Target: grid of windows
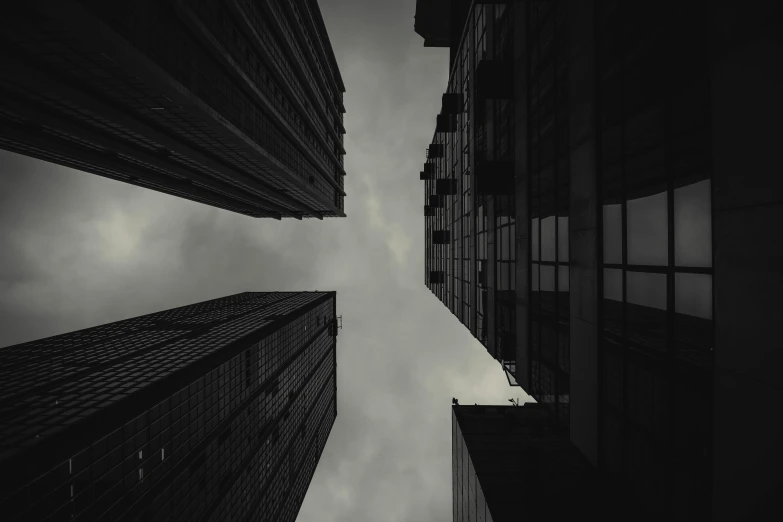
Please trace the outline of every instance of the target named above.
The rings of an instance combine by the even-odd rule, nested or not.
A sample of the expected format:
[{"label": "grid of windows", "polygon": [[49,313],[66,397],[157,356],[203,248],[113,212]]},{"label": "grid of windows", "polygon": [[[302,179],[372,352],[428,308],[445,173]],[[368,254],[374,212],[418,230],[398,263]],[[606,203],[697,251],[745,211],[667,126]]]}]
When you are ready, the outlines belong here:
[{"label": "grid of windows", "polygon": [[[334,85],[333,95],[341,109],[340,112],[340,118],[342,118],[343,106],[343,98],[342,81],[339,76],[339,72],[334,55],[318,5],[316,0],[307,0],[299,4],[299,6],[303,5],[307,14],[303,17],[307,22],[306,27],[312,25],[315,43],[311,37],[311,33],[305,33],[312,54],[316,56],[316,51],[323,60],[316,60],[316,65],[323,77],[328,79],[332,78],[338,81],[340,85]],[[289,0],[292,6],[298,5],[290,0]]]},{"label": "grid of windows", "polygon": [[[110,362],[113,375],[102,374],[104,386],[129,384],[133,402],[133,390],[164,380],[171,359],[193,368],[190,357],[203,344],[213,352],[239,338],[246,338],[276,320],[282,325],[227,360],[196,370],[189,384],[135,415],[131,401],[123,402],[126,412],[118,417],[134,417],[117,428],[101,424],[97,430],[89,432],[87,444],[26,485],[11,491],[3,486],[0,506],[13,520],[29,517],[40,519],[52,514],[84,520],[102,516],[114,519],[123,514],[161,520],[168,517],[194,519],[203,515],[243,520],[282,492],[269,487],[247,491],[250,483],[270,484],[276,468],[286,461],[291,479],[278,489],[309,483],[313,465],[303,466],[306,445],[312,462],[314,450],[319,456],[325,442],[322,426],[330,413],[334,415],[335,342],[333,334],[334,299],[325,293],[253,294],[249,293],[142,317],[6,349],[10,362],[40,368],[40,360],[20,361],[20,353],[57,350],[66,360],[71,353],[78,358],[100,351],[105,342],[121,337],[135,327],[154,331],[164,324],[192,324],[196,334],[184,350],[175,343],[165,343],[145,359],[117,357]],[[83,398],[75,385],[63,399],[73,404]],[[99,396],[99,410],[123,392],[114,392],[112,397]],[[5,427],[15,424],[3,414],[3,441],[7,440]],[[55,444],[62,437],[54,436],[41,442]],[[259,320],[254,308],[269,320]],[[252,329],[241,329],[250,320]],[[126,351],[137,343],[128,341]]]},{"label": "grid of windows", "polygon": [[[513,194],[501,195],[477,194],[475,176],[476,164],[485,161],[509,162],[513,159],[514,113],[511,99],[477,99],[474,95],[473,72],[482,60],[509,60],[512,52],[512,10],[503,5],[474,4],[468,11],[465,31],[450,73],[448,93],[462,95],[463,111],[455,117],[455,132],[435,132],[433,145],[443,146],[443,157],[427,157],[433,175],[425,183],[425,196],[431,207],[437,201],[436,209],[425,217],[426,235],[426,274],[441,270],[445,276],[442,280],[427,280],[428,287],[460,320],[482,344],[489,348],[489,331],[494,328],[496,342],[493,348],[493,356],[514,371],[516,342],[515,219],[515,198]],[[437,190],[439,180],[454,179],[458,189],[441,200]],[[435,231],[445,230],[449,231],[448,245],[434,244]],[[494,296],[494,302],[490,303],[490,295]],[[491,318],[490,308],[495,308]]]},{"label": "grid of windows", "polygon": [[455,409],[452,409],[452,462],[453,522],[491,522],[493,519],[486,501],[482,486],[477,478],[475,469],[462,432]]},{"label": "grid of windows", "polygon": [[[126,156],[119,155],[115,157],[93,154],[90,149],[96,148],[92,143],[88,145],[70,135],[54,131],[48,127],[42,127],[35,136],[35,145],[31,144],[29,128],[26,121],[12,113],[0,109],[0,115],[8,135],[0,137],[0,141],[5,149],[87,172],[149,188],[187,199],[255,217],[276,217],[278,213],[270,209],[265,202],[259,202],[252,193],[238,190],[230,185],[223,184],[220,174],[210,172],[211,179],[205,184],[199,181],[184,185],[178,178],[164,177],[154,181],[147,180],[146,175],[158,173],[169,174],[166,168],[159,168],[151,163],[141,163],[134,159],[130,162]],[[3,89],[6,95],[11,91],[24,91],[24,88],[15,85],[10,89]],[[19,100],[11,94],[5,100]],[[196,170],[206,170],[200,165],[195,165]],[[196,177],[198,173],[190,172],[189,176]],[[140,172],[136,165],[143,166]],[[28,98],[37,98],[33,94]],[[73,147],[74,143],[78,143],[78,147]]]},{"label": "grid of windows", "polygon": [[568,425],[570,397],[569,282],[569,232],[568,221],[569,205],[568,108],[568,45],[566,28],[567,14],[565,6],[546,2],[530,3],[528,11],[529,68],[528,73],[530,192],[530,336],[529,341],[531,395],[551,409],[563,425]]},{"label": "grid of windows", "polygon": [[[494,316],[495,342],[495,357],[513,374],[515,373],[516,355],[516,299],[515,262],[516,252],[515,245],[516,211],[515,194],[509,195],[494,195],[493,200],[494,222],[494,279],[491,283],[495,291]],[[514,158],[514,151],[511,145],[514,141],[514,106],[510,99],[486,100],[485,112],[491,115],[487,120],[487,139],[491,139],[491,145],[487,147],[487,159],[510,164]],[[510,63],[512,52],[512,25],[509,20],[512,12],[503,5],[494,5],[486,12],[494,21],[492,27],[493,35],[490,44],[492,60]]]},{"label": "grid of windows", "polygon": [[[483,345],[488,346],[488,287],[492,282],[487,279],[490,269],[488,265],[489,233],[488,197],[475,193],[476,215],[476,253],[479,284],[477,288],[477,332],[477,338]],[[475,68],[484,57],[487,46],[485,11],[489,7],[481,5],[473,8],[469,14],[469,31],[472,37],[471,46],[468,51],[471,55],[472,63]],[[473,97],[472,110],[473,118],[473,155],[472,166],[475,173],[476,160],[483,159],[486,152],[486,126],[480,124],[479,118],[482,114],[481,103]],[[475,93],[475,81],[471,90]]]},{"label": "grid of windows", "polygon": [[602,209],[601,338],[600,464],[617,476],[631,478],[643,507],[663,516],[669,513],[701,514],[709,512],[711,480],[712,336],[711,156],[710,111],[706,18],[696,6],[678,6],[674,12],[653,8],[629,9],[621,2],[597,2],[599,34],[597,59],[600,191]]},{"label": "grid of windows", "polygon": [[[599,465],[624,484],[632,484],[643,507],[665,518],[675,512],[694,519],[709,511],[710,490],[713,341],[712,292],[711,129],[707,18],[696,6],[678,6],[674,11],[604,0],[596,2],[595,21],[596,141],[598,244],[580,244],[580,256],[597,246],[598,385]],[[588,208],[586,194],[571,193],[570,180],[581,174],[570,166],[568,28],[567,6],[549,2],[527,2],[525,6],[473,5],[469,11],[466,32],[455,54],[448,92],[458,92],[462,80],[468,112],[458,123],[454,140],[460,140],[470,182],[476,187],[472,172],[478,159],[502,159],[513,142],[513,125],[504,118],[514,112],[510,103],[494,100],[476,103],[467,84],[480,59],[503,59],[502,42],[509,35],[502,19],[518,8],[525,9],[524,48],[526,60],[526,140],[529,216],[530,255],[529,342],[531,394],[566,427],[570,422],[570,282],[569,213],[570,196]],[[493,354],[504,362],[504,346],[514,346],[513,243],[515,202],[512,197],[471,195],[466,181],[460,181],[459,200],[449,194],[442,209],[427,209],[427,271],[442,270],[446,277],[429,279],[428,286],[466,325],[465,290],[472,293],[476,321],[474,335],[487,346],[494,336]],[[432,142],[445,145],[445,159],[431,158],[434,177],[426,182],[426,197],[436,194],[437,180],[460,175],[454,155],[455,144],[438,132]],[[450,245],[432,245],[433,231],[450,230]],[[454,510],[471,514],[455,496]],[[468,247],[471,263],[466,263],[465,249],[469,236],[476,242]],[[472,229],[464,226],[470,202]],[[471,488],[455,475],[459,491]],[[474,288],[462,286],[466,276]]]},{"label": "grid of windows", "polygon": [[[474,129],[471,125],[473,110],[471,71],[476,58],[471,40],[475,37],[472,29],[467,32],[452,68],[447,93],[460,95],[462,104],[457,115],[448,115],[454,127],[454,131],[434,133],[433,144],[443,147],[443,157],[432,157],[428,154],[428,163],[432,165],[433,176],[425,182],[427,203],[432,206],[432,198],[439,200],[435,213],[425,218],[426,232],[425,246],[426,272],[443,271],[445,275],[442,283],[426,281],[431,290],[475,336],[476,328],[487,330],[483,326],[483,308],[481,304],[476,305],[476,291],[483,286],[475,272],[485,266],[479,261],[483,255],[486,260],[486,217],[483,199],[478,198],[473,190],[472,154]],[[483,7],[470,10],[469,27],[483,26]],[[452,180],[456,189],[442,196],[437,192],[438,180]],[[447,230],[449,234],[448,245],[433,244],[434,231]],[[484,239],[484,246],[477,255],[476,247]],[[477,242],[475,229],[481,234]],[[483,30],[479,36],[483,46]],[[477,217],[482,223],[477,227]]]},{"label": "grid of windows", "polygon": [[[241,23],[234,23],[232,17],[213,0],[201,1],[194,6],[200,20],[220,42],[221,46],[229,51],[258,89],[269,99],[275,101],[274,105],[301,136],[305,144],[317,153],[325,171],[332,173],[337,163],[334,138],[340,138],[330,125],[326,125],[308,109],[311,105],[320,107],[319,114],[324,114],[327,106],[311,75],[307,77],[310,97],[306,95],[303,84],[275,38],[267,17],[261,16],[256,5],[244,1],[237,17]],[[285,17],[275,8],[275,19],[290,46],[292,32]],[[266,56],[274,65],[275,70],[273,75],[260,55]],[[302,53],[294,53],[300,65],[296,70],[301,71]],[[312,95],[319,101],[321,105],[314,105]],[[246,37],[243,30],[247,30],[254,37]],[[287,94],[289,90],[294,97],[289,101]],[[310,125],[318,132],[314,135],[310,130]],[[251,44],[255,39],[261,45],[255,46]],[[249,24],[242,23],[245,15]]]},{"label": "grid of windows", "polygon": [[[251,45],[229,16],[222,16],[224,9],[210,9],[218,6],[211,0],[195,4],[201,21],[215,28],[212,33],[222,47],[238,62],[248,64],[247,70],[256,77],[254,84],[259,91],[249,94],[244,88],[246,82],[232,78],[213,56],[209,55],[179,23],[173,23],[160,6],[144,2],[136,2],[122,6],[90,1],[91,6],[104,16],[108,23],[180,81],[184,86],[195,90],[201,99],[217,110],[232,124],[243,131],[299,178],[306,181],[313,176],[321,193],[329,192],[320,172],[331,172],[331,168],[324,166],[319,170],[303,157],[301,149],[285,136],[279,125],[283,122],[296,133],[306,133],[305,129],[281,87],[284,78],[290,80],[293,76],[287,74],[281,58],[276,61],[278,68],[274,74],[256,59],[257,68],[252,68],[248,49],[258,49],[258,45]],[[263,49],[264,54],[280,57],[280,51],[273,39],[268,38],[263,42],[274,48]],[[263,112],[254,99],[263,97],[268,101]],[[280,176],[280,183],[290,190],[297,186],[285,182],[285,176]],[[266,112],[278,112],[278,122],[272,121]],[[303,134],[302,142],[310,146],[310,140]],[[270,31],[261,30],[260,34],[271,35]],[[162,110],[151,115],[159,118]],[[278,170],[266,164],[267,169]],[[197,76],[202,77],[194,83]],[[158,26],[161,30],[151,29]]]},{"label": "grid of windows", "polygon": [[[292,202],[297,200],[320,214],[335,215],[333,204],[342,212],[342,179],[330,145],[325,148],[303,134],[306,130],[302,122],[283,123],[301,136],[304,149],[295,147],[274,119],[285,121],[295,113],[290,103],[282,101],[282,72],[256,71],[251,95],[241,90],[251,84],[238,82],[219,72],[218,62],[193,43],[178,24],[168,24],[165,31],[146,31],[150,23],[163,23],[152,5],[133,3],[124,7],[97,3],[95,8],[129,9],[120,16],[119,11],[106,13],[106,21],[120,28],[133,43],[209,105],[219,111],[232,126],[244,133],[249,147],[268,152],[271,159],[249,152],[249,148],[235,146],[200,119],[126,71],[116,62],[90,47],[74,42],[61,32],[47,32],[45,36],[20,25],[19,32],[7,31],[5,37],[12,40],[22,53],[33,55],[44,62],[46,70],[59,71],[67,70],[69,76],[134,112],[137,120],[158,125],[195,150],[206,151],[219,162],[208,164],[171,154],[153,161],[157,168],[149,169],[150,162],[138,158],[133,162],[161,175],[161,181],[141,180],[123,173],[123,169],[101,167],[95,163],[110,165],[122,160],[109,157],[104,163],[86,154],[73,158],[78,148],[59,159],[46,151],[29,151],[32,155],[80,168],[77,159],[87,163],[88,171],[211,204],[252,215],[261,216],[275,215],[279,210],[264,209],[255,194],[277,202],[278,207],[292,207],[282,213],[287,216],[300,214],[301,209]],[[207,180],[215,179],[228,184],[227,190],[199,182],[197,176],[191,185],[176,182],[183,178],[168,166],[169,162],[186,163],[188,168],[207,172]],[[73,105],[71,117],[106,131],[114,138],[128,139],[128,129],[117,129],[117,124],[97,125],[99,118],[91,111]],[[33,89],[22,85],[25,100],[31,97],[30,91],[53,98],[53,110],[66,102],[57,93],[58,86]],[[222,196],[232,195],[231,186],[246,190],[244,198],[261,209]],[[318,168],[303,157],[317,146],[323,149]],[[94,150],[88,143],[72,136],[67,139],[88,150]],[[246,180],[236,180],[233,175],[218,172],[227,167]],[[156,155],[166,148],[159,143],[150,142]],[[152,33],[171,41],[152,44]],[[232,56],[245,58],[249,70],[249,57],[233,49]],[[14,140],[11,150],[29,153]],[[284,192],[272,193],[260,183],[266,183]],[[267,107],[263,110],[253,99],[265,99]],[[269,111],[278,113],[270,119]],[[234,43],[230,38],[226,45]]]}]

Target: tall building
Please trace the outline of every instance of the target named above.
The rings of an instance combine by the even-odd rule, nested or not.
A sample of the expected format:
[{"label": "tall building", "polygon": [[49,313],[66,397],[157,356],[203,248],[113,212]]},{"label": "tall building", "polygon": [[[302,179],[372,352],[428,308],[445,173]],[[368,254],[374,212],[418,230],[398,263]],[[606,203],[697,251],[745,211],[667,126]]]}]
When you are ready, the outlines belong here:
[{"label": "tall building", "polygon": [[521,520],[569,520],[586,517],[608,517],[612,520],[644,520],[622,492],[622,485],[606,481],[569,439],[568,432],[554,422],[540,404],[530,403],[519,406],[452,406],[452,460],[453,522],[513,522]]},{"label": "tall building", "polygon": [[316,217],[344,217],[343,83],[316,0],[141,0],[130,2],[106,2],[99,0],[37,0],[4,4],[0,11],[0,148],[255,217]]},{"label": "tall building", "polygon": [[450,48],[450,74],[423,169],[427,286],[504,367],[511,384],[519,384],[569,430],[571,440],[596,467],[632,487],[641,507],[659,518],[734,520],[753,513],[782,512],[772,496],[778,482],[763,479],[783,463],[782,428],[765,412],[783,401],[782,354],[771,347],[783,284],[776,261],[783,256],[783,244],[767,239],[763,224],[783,221],[783,183],[767,173],[780,171],[780,158],[772,152],[781,137],[783,70],[768,65],[783,59],[779,43],[781,7],[759,1],[741,9],[725,1],[672,7],[605,0],[495,2],[418,0],[415,27],[425,45]]},{"label": "tall building", "polygon": [[248,292],[0,349],[0,509],[5,520],[249,520],[294,521],[336,417],[336,296],[335,292],[253,293]]}]

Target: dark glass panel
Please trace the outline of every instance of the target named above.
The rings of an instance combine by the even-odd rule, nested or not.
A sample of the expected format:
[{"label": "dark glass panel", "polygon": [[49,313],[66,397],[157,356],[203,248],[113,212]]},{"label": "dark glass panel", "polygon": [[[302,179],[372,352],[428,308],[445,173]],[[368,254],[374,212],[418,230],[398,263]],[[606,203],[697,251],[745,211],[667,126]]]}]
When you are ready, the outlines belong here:
[{"label": "dark glass panel", "polygon": [[569,336],[568,325],[559,324],[558,341],[558,368],[567,375],[570,374],[570,340]]},{"label": "dark glass panel", "polygon": [[675,446],[683,469],[690,469],[698,473],[704,473],[708,468],[708,452],[712,439],[709,420],[712,404],[710,398],[712,379],[710,371],[692,370],[685,367],[677,367],[676,372],[676,423]]},{"label": "dark glass panel", "polygon": [[542,403],[553,404],[555,401],[555,376],[553,370],[546,364],[542,362],[539,369],[541,377],[541,389],[540,394]]},{"label": "dark glass panel", "polygon": [[667,194],[664,192],[627,201],[627,232],[628,264],[664,265],[668,264],[668,229]]},{"label": "dark glass panel", "polygon": [[551,215],[542,219],[540,224],[541,244],[541,260],[546,261],[555,261],[555,250],[556,246],[555,233],[556,221],[555,216]]},{"label": "dark glass panel", "polygon": [[618,125],[609,129],[608,129],[601,134],[601,160],[604,165],[611,164],[619,164],[622,152],[622,145],[623,129],[622,125]]},{"label": "dark glass panel", "polygon": [[559,216],[557,219],[557,224],[558,228],[557,233],[557,260],[560,262],[569,262],[569,239],[568,216]]},{"label": "dark glass panel", "polygon": [[[623,107],[622,103],[623,97],[622,84],[617,69],[604,68],[608,63],[602,66],[602,84],[599,88],[599,108],[598,119],[601,127],[606,128],[613,127],[621,124],[623,115]],[[603,75],[608,73],[608,76]]]},{"label": "dark glass panel", "polygon": [[486,502],[482,487],[479,481],[476,482],[477,505],[476,522],[487,522],[487,515],[488,511],[486,508]]},{"label": "dark glass panel", "polygon": [[503,261],[507,261],[511,259],[511,255],[510,253],[513,248],[513,239],[510,235],[510,227],[503,227],[497,231],[499,238],[499,246],[498,244],[499,252],[499,260]]},{"label": "dark glass panel", "polygon": [[531,390],[531,394],[539,398],[541,391],[541,377],[540,372],[541,364],[538,356],[534,355],[531,360],[531,384],[532,382]]},{"label": "dark glass panel", "polygon": [[604,402],[618,412],[622,411],[623,403],[623,368],[622,355],[619,350],[619,345],[606,340],[604,341],[603,362],[603,369],[601,377],[601,382]]},{"label": "dark glass panel", "polygon": [[569,270],[569,266],[558,266],[558,314],[561,321],[566,321],[567,323],[570,313]]},{"label": "dark glass panel", "polygon": [[675,313],[674,338],[679,359],[701,366],[709,366],[712,360],[713,340],[712,301],[712,276],[707,274],[694,274],[676,273],[675,278]]},{"label": "dark glass panel", "polygon": [[663,144],[665,135],[664,118],[664,103],[658,103],[649,109],[628,120],[625,127],[624,141],[623,146],[625,155],[633,156],[650,150]]},{"label": "dark glass panel", "polygon": [[461,442],[462,464],[461,478],[462,486],[460,493],[462,497],[462,520],[467,520],[467,516],[469,512],[469,496],[468,492],[469,478],[469,454],[463,437]]},{"label": "dark glass panel", "polygon": [[603,205],[603,263],[619,264],[622,263],[622,204]]},{"label": "dark glass panel", "polygon": [[557,343],[557,332],[555,324],[547,320],[541,320],[541,334],[542,356],[545,361],[553,366],[557,365],[558,346]]},{"label": "dark glass panel", "polygon": [[627,287],[627,301],[632,304],[664,310],[666,309],[666,275],[657,273],[649,273],[628,271],[626,275]]},{"label": "dark glass panel", "polygon": [[540,358],[541,348],[541,333],[540,320],[537,318],[531,318],[530,324],[531,336],[531,350],[533,357],[537,359]]},{"label": "dark glass panel", "polygon": [[556,210],[555,205],[554,193],[555,189],[554,170],[551,166],[542,170],[540,180],[540,202],[541,206],[540,211],[540,217],[545,217],[554,215]]},{"label": "dark glass panel", "polygon": [[601,458],[601,467],[607,471],[613,476],[619,476],[623,468],[624,439],[622,429],[622,424],[616,414],[604,409],[602,415],[602,433],[600,438]]},{"label": "dark glass panel", "polygon": [[531,221],[531,261],[539,261],[540,239],[539,231],[540,226],[539,222],[539,218],[533,218]]},{"label": "dark glass panel", "polygon": [[604,329],[609,332],[615,335],[622,335],[623,308],[622,303],[623,298],[622,277],[622,270],[618,269],[604,269],[603,294],[603,315]]},{"label": "dark glass panel", "polygon": [[682,314],[697,317],[708,320],[712,319],[712,276],[708,274],[677,273],[675,276],[675,309],[678,314]]},{"label": "dark glass panel", "polygon": [[666,352],[666,330],[667,326],[666,303],[666,274],[627,272],[626,276],[628,285],[627,294],[628,302],[626,306],[627,319],[626,323],[628,340],[637,346],[656,351]]},{"label": "dark glass panel", "polygon": [[696,183],[675,189],[674,196],[674,219],[675,265],[682,266],[712,267],[712,256],[711,201],[710,180],[704,180]]},{"label": "dark glass panel", "polygon": [[[687,130],[706,126],[709,122],[711,113],[711,99],[707,81],[699,81],[685,84],[672,96],[670,104],[671,132],[678,133]],[[689,67],[693,69],[693,63]]]},{"label": "dark glass panel", "polygon": [[476,499],[475,495],[477,482],[474,468],[469,455],[467,459],[468,463],[468,491],[467,493],[469,509],[467,519],[470,522],[476,522]]}]

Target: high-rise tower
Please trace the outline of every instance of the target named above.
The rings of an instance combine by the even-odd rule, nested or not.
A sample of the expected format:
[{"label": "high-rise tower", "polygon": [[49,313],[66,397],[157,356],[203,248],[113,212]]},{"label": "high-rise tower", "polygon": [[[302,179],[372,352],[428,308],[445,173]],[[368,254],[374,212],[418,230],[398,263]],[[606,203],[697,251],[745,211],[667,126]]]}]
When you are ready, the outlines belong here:
[{"label": "high-rise tower", "polygon": [[605,479],[569,440],[568,431],[557,425],[540,404],[529,403],[519,406],[452,406],[452,474],[453,522],[511,522],[521,520],[569,520],[581,517],[644,520],[639,511],[623,494],[622,486]]},{"label": "high-rise tower", "polygon": [[255,217],[344,217],[343,83],[316,0],[141,0],[130,2],[106,2],[99,0],[35,0],[3,4],[0,16],[0,148]]},{"label": "high-rise tower", "polygon": [[260,293],[248,292],[0,349],[0,508],[5,520],[221,520],[294,521],[336,417],[336,296],[334,292]]},{"label": "high-rise tower", "polygon": [[783,69],[770,65],[782,61],[780,5],[759,0],[740,8],[730,2],[682,3],[670,10],[653,4],[596,0],[490,2],[418,0],[415,27],[426,45],[450,48],[450,74],[423,169],[426,285],[502,365],[512,384],[519,384],[570,431],[571,440],[593,464],[631,487],[642,508],[659,518],[733,520],[780,511],[775,495],[779,485],[764,479],[783,464],[779,443],[783,431],[769,414],[783,398],[782,351],[773,348],[780,308],[782,243],[773,239],[768,225],[783,221],[783,189],[776,143],[781,140]]}]

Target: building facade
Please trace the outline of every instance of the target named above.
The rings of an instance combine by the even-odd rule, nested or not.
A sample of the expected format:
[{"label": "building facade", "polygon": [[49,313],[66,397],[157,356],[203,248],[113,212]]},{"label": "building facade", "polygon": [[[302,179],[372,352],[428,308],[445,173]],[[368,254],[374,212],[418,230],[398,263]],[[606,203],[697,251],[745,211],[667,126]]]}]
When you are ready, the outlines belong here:
[{"label": "building facade", "polygon": [[[759,224],[783,219],[783,183],[765,172],[780,170],[772,143],[783,136],[776,122],[783,112],[777,93],[783,86],[783,71],[768,65],[783,58],[779,38],[781,8],[761,1],[742,11],[725,2],[667,7],[610,1],[449,2],[422,0],[417,3],[416,30],[429,46],[450,47],[451,70],[424,168],[426,284],[504,367],[511,384],[519,384],[568,429],[572,441],[596,467],[630,486],[642,509],[657,517],[690,520],[736,520],[751,513],[780,512],[772,497],[776,482],[758,480],[783,462],[783,452],[775,441],[783,432],[763,411],[783,399],[783,382],[774,370],[783,360],[761,337],[777,338],[771,325],[781,308],[775,296],[783,287],[776,261],[782,256],[781,244],[762,237]],[[742,428],[730,418],[744,408],[739,396],[754,397],[753,413],[742,411]],[[736,447],[751,447],[749,456],[737,456]]]},{"label": "building facade", "polygon": [[260,293],[248,292],[0,349],[0,390],[0,507],[6,520],[251,520],[294,521],[336,417],[336,294],[332,292]]},{"label": "building facade", "polygon": [[0,74],[0,148],[255,217],[344,217],[343,83],[316,0],[186,0],[103,2],[96,0],[39,0],[4,5],[0,12],[3,70]]},{"label": "building facade", "polygon": [[570,442],[568,432],[556,424],[540,404],[531,403],[521,406],[452,406],[453,522],[512,522],[522,520],[564,520],[587,516],[609,517],[613,520],[629,519],[645,520],[628,500],[619,493],[622,489],[605,481],[584,455]]}]

